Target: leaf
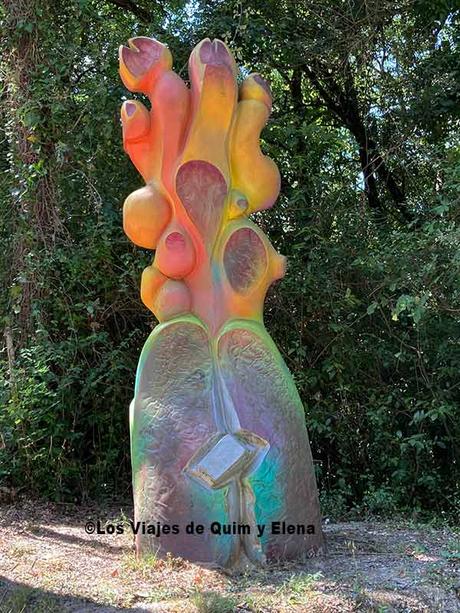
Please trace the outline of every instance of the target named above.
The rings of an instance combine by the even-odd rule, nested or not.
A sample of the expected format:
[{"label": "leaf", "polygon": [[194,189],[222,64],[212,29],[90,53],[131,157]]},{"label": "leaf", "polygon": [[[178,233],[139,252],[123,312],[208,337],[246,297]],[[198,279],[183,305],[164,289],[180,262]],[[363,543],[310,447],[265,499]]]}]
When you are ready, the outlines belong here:
[{"label": "leaf", "polygon": [[368,315],[372,315],[374,313],[378,306],[378,303],[374,301],[369,305],[367,309],[367,313]]}]

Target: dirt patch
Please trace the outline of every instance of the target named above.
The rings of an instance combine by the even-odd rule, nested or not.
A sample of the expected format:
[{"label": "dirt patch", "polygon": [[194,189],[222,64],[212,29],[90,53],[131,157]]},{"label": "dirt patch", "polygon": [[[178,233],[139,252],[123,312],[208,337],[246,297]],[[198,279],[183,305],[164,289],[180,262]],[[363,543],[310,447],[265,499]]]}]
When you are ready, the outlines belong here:
[{"label": "dirt patch", "polygon": [[87,535],[84,527],[87,520],[123,522],[132,515],[131,507],[102,509],[95,506],[80,507],[25,502],[20,504],[0,506],[0,613],[39,612],[85,612],[148,611],[228,613],[235,611],[274,612],[308,611],[321,613],[359,611],[460,612],[460,531],[386,522],[358,522],[329,524],[324,527],[327,538],[328,556],[296,564],[274,565],[263,569],[234,574],[193,564],[173,557],[162,560],[154,557],[141,562],[135,560],[132,537],[128,530],[122,535]]}]

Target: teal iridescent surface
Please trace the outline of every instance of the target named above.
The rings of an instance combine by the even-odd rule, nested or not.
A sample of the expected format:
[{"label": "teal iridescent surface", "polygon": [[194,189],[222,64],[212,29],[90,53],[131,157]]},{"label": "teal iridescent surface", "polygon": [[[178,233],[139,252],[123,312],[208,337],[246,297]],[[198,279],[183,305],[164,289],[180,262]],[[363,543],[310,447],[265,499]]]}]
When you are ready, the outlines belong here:
[{"label": "teal iridescent surface", "polygon": [[[213,348],[206,331],[195,318],[188,316],[158,327],[151,334],[143,350],[138,368],[135,398],[132,409],[132,447],[137,521],[179,526],[179,533],[156,536],[138,535],[139,551],[150,551],[155,548],[194,560],[228,566],[243,558],[258,562],[268,559],[292,558],[317,552],[323,544],[315,481],[308,476],[314,474],[304,419],[303,408],[291,377],[279,353],[261,324],[239,320],[225,326]],[[223,409],[215,404],[220,402],[231,404],[230,427],[253,434],[268,444],[261,460],[245,472],[236,472],[225,486],[214,488],[194,478],[186,471],[190,461],[224,432],[225,425],[218,419]],[[236,523],[250,526],[250,534],[211,534],[210,526],[216,522],[221,525]],[[273,522],[305,526],[305,533],[313,527],[314,534],[272,534]],[[187,534],[187,526],[191,523],[204,525],[203,535]],[[262,536],[258,536],[257,524],[265,526]]]}]

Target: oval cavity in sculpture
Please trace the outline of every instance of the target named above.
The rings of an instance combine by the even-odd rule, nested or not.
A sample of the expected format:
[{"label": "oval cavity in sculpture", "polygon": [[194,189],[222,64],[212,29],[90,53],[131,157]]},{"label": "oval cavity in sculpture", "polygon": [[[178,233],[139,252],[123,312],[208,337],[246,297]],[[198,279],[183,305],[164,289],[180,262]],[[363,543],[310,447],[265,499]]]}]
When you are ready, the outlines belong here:
[{"label": "oval cavity in sculpture", "polygon": [[226,274],[230,284],[235,291],[241,294],[247,293],[261,281],[265,273],[267,266],[267,256],[266,249],[259,235],[253,230],[247,227],[243,227],[232,233],[225,246],[224,257],[224,266]]},{"label": "oval cavity in sculpture", "polygon": [[204,161],[194,160],[181,166],[177,174],[176,187],[178,195],[189,216],[208,243],[212,243],[220,224],[224,204],[227,193],[227,186],[223,175],[214,165]]}]

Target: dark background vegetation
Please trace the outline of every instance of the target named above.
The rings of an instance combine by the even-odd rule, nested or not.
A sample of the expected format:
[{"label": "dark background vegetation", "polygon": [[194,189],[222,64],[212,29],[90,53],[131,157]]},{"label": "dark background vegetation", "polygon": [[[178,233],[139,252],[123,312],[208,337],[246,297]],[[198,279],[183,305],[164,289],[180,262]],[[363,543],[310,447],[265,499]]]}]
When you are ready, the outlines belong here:
[{"label": "dark background vegetation", "polygon": [[337,517],[349,513],[416,513],[418,517],[455,518],[459,511],[460,283],[459,14],[450,0],[282,0],[159,2],[144,0],[4,0],[1,10],[0,195],[0,320],[2,332],[0,386],[0,486],[58,501],[131,496],[127,416],[139,352],[155,321],[139,301],[140,273],[152,255],[133,246],[122,232],[121,205],[125,197],[142,183],[122,149],[118,107],[127,94],[117,74],[117,47],[133,35],[153,35],[171,46],[177,71],[185,78],[188,52],[205,35],[228,41],[245,70],[258,71],[273,84],[274,113],[263,135],[263,150],[277,161],[283,178],[282,193],[276,206],[256,219],[289,262],[288,276],[271,289],[266,305],[266,323],[295,377],[304,404],[325,512]]}]

